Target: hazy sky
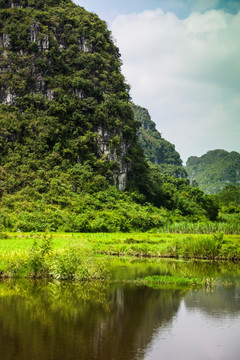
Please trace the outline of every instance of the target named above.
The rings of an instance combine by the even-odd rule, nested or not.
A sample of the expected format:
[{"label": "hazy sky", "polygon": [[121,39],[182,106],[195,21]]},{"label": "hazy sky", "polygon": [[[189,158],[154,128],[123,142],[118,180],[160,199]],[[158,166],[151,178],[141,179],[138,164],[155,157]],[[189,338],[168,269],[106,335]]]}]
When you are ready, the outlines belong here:
[{"label": "hazy sky", "polygon": [[134,103],[147,108],[163,137],[175,144],[177,150],[185,162],[192,155],[201,156],[209,150],[217,149],[234,150],[240,152],[240,4],[240,0],[225,1],[221,0],[82,0],[73,1],[87,10],[96,13],[107,22],[122,56],[123,65],[122,70],[126,80],[131,85],[131,95]]}]

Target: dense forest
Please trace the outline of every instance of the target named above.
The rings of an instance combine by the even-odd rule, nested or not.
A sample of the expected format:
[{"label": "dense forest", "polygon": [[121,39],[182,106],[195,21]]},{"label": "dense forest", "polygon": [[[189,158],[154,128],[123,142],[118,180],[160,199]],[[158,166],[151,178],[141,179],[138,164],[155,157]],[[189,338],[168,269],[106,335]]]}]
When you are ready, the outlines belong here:
[{"label": "dense forest", "polygon": [[[173,145],[161,138],[150,119],[139,124],[139,108],[132,105],[127,84],[121,72],[121,61],[119,52],[104,21],[69,0],[40,0],[0,0],[0,186],[1,226],[8,229],[26,231],[60,230],[67,231],[114,231],[147,230],[161,227],[167,222],[186,220],[216,219],[218,215],[218,206],[214,198],[205,194],[199,188],[190,186],[187,179],[182,177],[183,172],[181,160]],[[157,163],[146,149],[151,140],[153,153]],[[181,170],[181,174],[176,174],[176,166]],[[145,145],[146,159],[142,149]],[[168,171],[162,170],[166,164]]]}]

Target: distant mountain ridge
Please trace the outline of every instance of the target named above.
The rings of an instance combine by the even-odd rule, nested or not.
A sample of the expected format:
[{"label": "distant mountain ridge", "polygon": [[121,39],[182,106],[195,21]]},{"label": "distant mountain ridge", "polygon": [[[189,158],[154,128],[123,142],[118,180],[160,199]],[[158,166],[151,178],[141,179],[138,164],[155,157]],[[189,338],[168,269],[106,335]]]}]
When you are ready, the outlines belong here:
[{"label": "distant mountain ridge", "polygon": [[155,165],[160,165],[163,171],[168,173],[169,175],[173,175],[177,177],[186,177],[187,175],[182,165],[182,161],[179,154],[176,150],[174,145],[168,141],[163,138],[160,133],[156,128],[156,124],[152,120],[148,110],[140,106],[133,104],[134,118],[141,124],[137,133],[139,145],[143,149],[146,159],[150,162]]},{"label": "distant mountain ridge", "polygon": [[234,151],[230,152],[221,149],[217,149],[208,152],[201,157],[193,156],[188,158],[185,168],[188,174],[189,178],[191,182],[196,181],[201,189],[210,194],[219,193],[226,185],[240,185],[240,154]]}]

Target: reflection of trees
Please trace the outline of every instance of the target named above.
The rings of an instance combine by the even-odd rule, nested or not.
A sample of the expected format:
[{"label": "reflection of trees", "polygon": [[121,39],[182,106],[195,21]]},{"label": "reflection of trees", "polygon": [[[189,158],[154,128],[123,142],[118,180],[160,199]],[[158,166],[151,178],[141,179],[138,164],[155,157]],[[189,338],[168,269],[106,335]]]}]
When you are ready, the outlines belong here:
[{"label": "reflection of trees", "polygon": [[185,303],[188,309],[198,309],[209,315],[213,315],[217,313],[222,313],[220,314],[229,316],[234,315],[238,312],[240,313],[240,306],[239,301],[240,295],[240,291],[239,287],[222,287],[215,288],[211,289],[202,289],[197,292],[189,292],[185,299]]},{"label": "reflection of trees", "polygon": [[240,269],[239,265],[234,263],[228,262],[223,262],[201,261],[193,261],[173,261],[170,269],[169,265],[169,271],[172,275],[183,276],[185,275],[193,277],[208,278],[218,278],[222,280],[227,279],[231,280],[231,282],[235,278],[239,280],[240,276]]},{"label": "reflection of trees", "polygon": [[181,293],[177,291],[158,291],[143,287],[136,287],[131,285],[117,286],[112,286],[103,282],[74,284],[64,283],[26,283],[4,284],[0,286],[0,319],[1,327],[0,338],[1,358],[10,360],[41,359],[47,360],[52,359],[64,360],[73,359],[132,359],[141,358],[145,348],[151,340],[154,333],[160,326],[170,321],[178,309],[181,297]]},{"label": "reflection of trees", "polygon": [[231,282],[240,278],[240,265],[230,262],[195,261],[187,260],[189,261],[166,259],[135,259],[129,262],[129,259],[123,259],[115,258],[110,260],[112,261],[111,266],[115,263],[114,270],[115,279],[134,279],[150,275],[162,275],[185,276],[189,276],[199,278],[219,278],[222,280]]},{"label": "reflection of trees", "polygon": [[[141,357],[147,345],[151,340],[154,333],[162,324],[171,321],[172,317],[176,312],[179,306],[181,296],[178,292],[170,291],[153,291],[152,289],[131,287],[126,287],[117,289],[114,295],[114,301],[115,307],[109,316],[104,319],[104,323],[101,330],[103,336],[104,342],[101,341],[101,337],[93,335],[95,339],[99,339],[97,345],[101,344],[99,350],[95,352],[95,357],[99,359],[111,359],[116,358],[117,353],[119,359],[132,359]],[[98,325],[98,330],[100,329]]]},{"label": "reflection of trees", "polygon": [[240,271],[240,265],[229,262],[192,262],[192,266],[190,272],[192,276],[201,276],[206,278],[213,278],[223,284],[232,284],[232,287],[221,286],[210,288],[202,289],[197,292],[189,292],[185,299],[185,303],[189,310],[197,308],[208,314],[216,314],[216,312],[224,312],[229,315],[236,312],[240,311],[239,301],[240,291],[239,287]]}]

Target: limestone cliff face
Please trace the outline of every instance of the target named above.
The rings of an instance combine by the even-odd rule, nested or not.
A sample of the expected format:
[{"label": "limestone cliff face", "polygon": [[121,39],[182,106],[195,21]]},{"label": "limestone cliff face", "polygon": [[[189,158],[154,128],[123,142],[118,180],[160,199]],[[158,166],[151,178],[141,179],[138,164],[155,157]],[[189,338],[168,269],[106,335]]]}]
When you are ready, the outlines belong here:
[{"label": "limestone cliff face", "polygon": [[105,129],[103,126],[98,127],[98,135],[99,135],[97,140],[98,144],[98,153],[100,157],[105,158],[109,161],[116,162],[119,167],[118,172],[115,172],[114,177],[114,184],[121,190],[125,190],[127,183],[128,165],[126,161],[124,160],[128,153],[129,144],[125,141],[124,141],[122,132],[120,131],[117,132],[118,135],[113,136],[114,134],[106,128]]},{"label": "limestone cliff face", "polygon": [[[45,54],[46,57],[49,51],[52,47],[49,34],[42,32],[43,28],[39,22],[33,20],[29,25],[29,30],[25,39],[29,46],[34,47],[35,56],[32,56],[31,63],[28,63],[29,67],[29,74],[28,82],[32,84],[27,88],[17,89],[13,87],[8,87],[5,85],[1,86],[1,102],[7,104],[11,105],[15,103],[14,100],[17,96],[21,96],[30,91],[43,94],[51,100],[54,98],[52,89],[47,86],[45,78],[51,67],[51,62],[49,58],[46,59],[45,70],[40,69],[36,61],[40,54]],[[11,60],[13,51],[18,57],[19,62],[24,61],[28,54],[27,49],[20,48],[15,50],[10,39],[10,34],[4,32],[0,34],[0,45],[3,49],[2,56],[1,73],[9,73],[12,69],[12,65],[14,65]],[[68,47],[64,35],[63,30],[61,27],[56,27],[52,24],[48,24],[51,26],[51,34],[55,43],[60,51],[65,49]],[[87,44],[87,39],[83,37],[79,37],[77,46],[81,52],[92,52],[91,46]],[[9,3],[11,8],[23,8],[23,5],[17,5],[14,3]],[[85,94],[81,91],[74,91],[81,100]],[[21,69],[21,65],[16,71],[18,73]]]},{"label": "limestone cliff face", "polygon": [[[128,89],[121,74],[118,50],[111,40],[111,35],[104,24],[95,14],[91,14],[68,0],[56,1],[52,0],[40,1],[28,0],[8,1],[0,0],[0,103],[19,113],[25,114],[27,105],[29,109],[29,96],[35,98],[32,100],[33,114],[43,110],[47,116],[58,117],[59,127],[70,125],[68,130],[64,130],[69,139],[48,140],[48,151],[54,151],[55,142],[61,142],[59,153],[63,159],[67,150],[62,147],[68,140],[79,144],[87,132],[89,141],[87,152],[92,151],[95,157],[112,163],[113,183],[123,191],[126,186],[129,166],[125,159],[128,155],[131,144],[135,141],[136,125],[129,103]],[[91,155],[85,156],[82,145],[73,150],[69,149],[68,153],[72,151],[72,160],[80,162],[87,160]],[[27,130],[21,130],[21,141],[24,142],[24,135]],[[38,130],[35,129],[36,136],[39,136]],[[39,101],[42,105],[39,110]],[[28,106],[26,103],[28,97]]]}]

